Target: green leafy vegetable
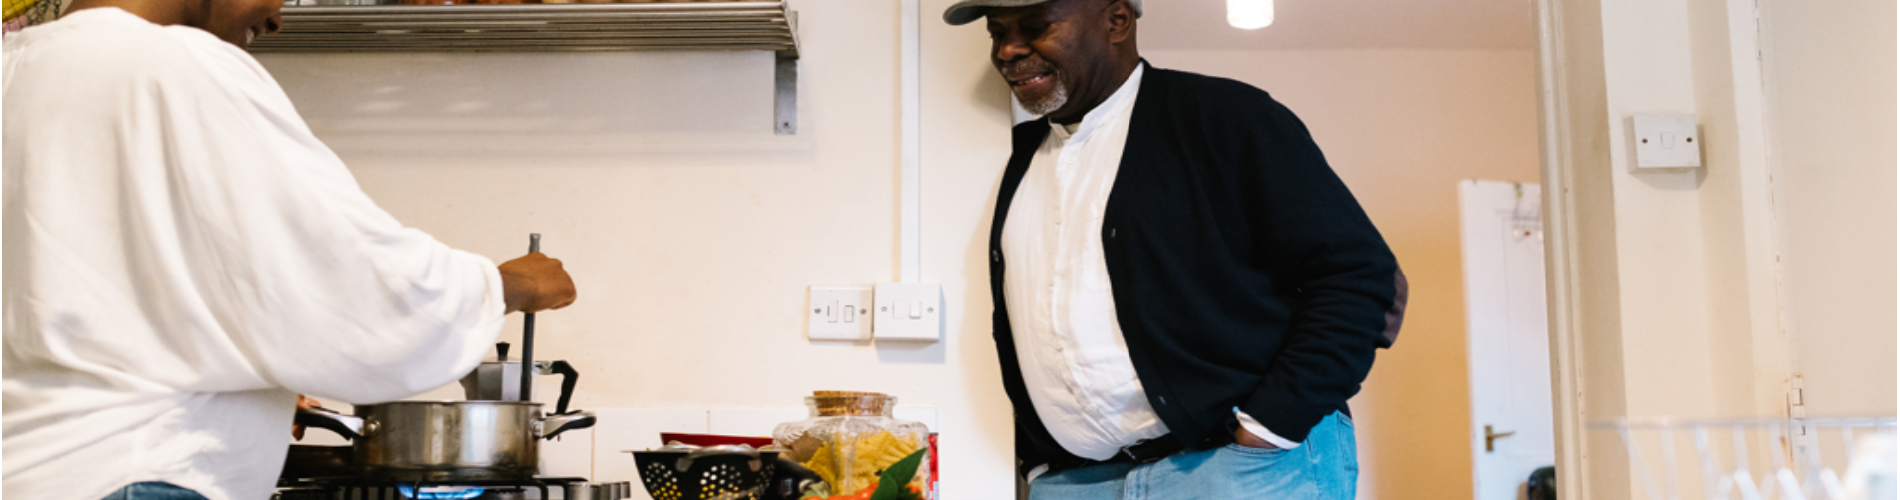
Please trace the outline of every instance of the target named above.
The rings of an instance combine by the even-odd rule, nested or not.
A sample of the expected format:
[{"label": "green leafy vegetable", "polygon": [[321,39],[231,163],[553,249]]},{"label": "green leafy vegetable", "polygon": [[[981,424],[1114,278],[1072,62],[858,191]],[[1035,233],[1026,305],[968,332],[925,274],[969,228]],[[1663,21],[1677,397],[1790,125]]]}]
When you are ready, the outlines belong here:
[{"label": "green leafy vegetable", "polygon": [[870,497],[870,500],[899,500],[913,495],[904,487],[914,479],[922,461],[928,449],[920,449],[893,464],[881,474],[878,487]]}]

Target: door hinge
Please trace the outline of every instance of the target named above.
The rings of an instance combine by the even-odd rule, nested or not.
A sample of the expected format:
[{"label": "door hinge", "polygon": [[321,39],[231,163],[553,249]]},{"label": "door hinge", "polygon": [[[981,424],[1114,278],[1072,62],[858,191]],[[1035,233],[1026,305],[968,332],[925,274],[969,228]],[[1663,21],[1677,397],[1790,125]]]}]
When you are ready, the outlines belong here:
[{"label": "door hinge", "polygon": [[1805,410],[1805,396],[1803,386],[1803,378],[1799,375],[1793,375],[1789,381],[1787,398],[1788,412],[1788,418],[1797,421],[1796,425],[1792,426],[1793,432],[1797,435],[1807,435],[1807,426],[1799,422],[1806,417]]}]

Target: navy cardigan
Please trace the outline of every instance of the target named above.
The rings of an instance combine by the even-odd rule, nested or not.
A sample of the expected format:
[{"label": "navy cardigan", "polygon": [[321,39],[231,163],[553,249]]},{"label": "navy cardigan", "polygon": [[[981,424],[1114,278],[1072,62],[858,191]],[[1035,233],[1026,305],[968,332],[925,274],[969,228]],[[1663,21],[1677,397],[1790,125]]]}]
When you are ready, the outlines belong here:
[{"label": "navy cardigan", "polygon": [[[1394,256],[1352,195],[1327,164],[1301,121],[1264,91],[1236,81],[1149,67],[1138,91],[1120,169],[1111,192],[1101,230],[1117,315],[1136,371],[1152,407],[1184,448],[1203,449],[1231,443],[1236,406],[1285,439],[1304,441],[1310,429],[1335,411],[1344,411],[1371,367],[1376,349],[1392,345],[1405,288]],[[1000,187],[990,239],[994,334],[1006,390],[1014,407],[1019,467],[1049,464],[1059,469],[1084,463],[1055,442],[1029,401],[1016,352],[1004,299],[1001,235],[1012,198],[1050,126],[1040,120],[1021,124],[1013,130],[1013,150]]]}]

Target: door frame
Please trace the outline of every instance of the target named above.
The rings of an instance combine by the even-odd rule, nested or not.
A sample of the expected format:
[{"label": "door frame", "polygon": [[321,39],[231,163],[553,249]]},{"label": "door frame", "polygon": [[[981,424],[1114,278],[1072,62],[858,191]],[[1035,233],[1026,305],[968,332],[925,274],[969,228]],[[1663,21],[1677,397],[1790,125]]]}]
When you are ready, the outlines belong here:
[{"label": "door frame", "polygon": [[[1597,27],[1595,33],[1570,27],[1588,38],[1601,39],[1600,20],[1565,18],[1565,0],[1534,0],[1538,33],[1537,82],[1544,227],[1546,279],[1552,377],[1553,417],[1557,478],[1569,478],[1557,482],[1560,498],[1591,499],[1587,481],[1577,479],[1589,477],[1581,367],[1580,320],[1577,210],[1572,192],[1574,183],[1571,176],[1575,155],[1573,118],[1586,118],[1571,108],[1573,90],[1570,78],[1580,76],[1570,66],[1565,47],[1567,22]],[[1583,90],[1602,94],[1602,66],[1599,53],[1594,62],[1595,89]],[[1595,115],[1604,116],[1602,108]]]}]

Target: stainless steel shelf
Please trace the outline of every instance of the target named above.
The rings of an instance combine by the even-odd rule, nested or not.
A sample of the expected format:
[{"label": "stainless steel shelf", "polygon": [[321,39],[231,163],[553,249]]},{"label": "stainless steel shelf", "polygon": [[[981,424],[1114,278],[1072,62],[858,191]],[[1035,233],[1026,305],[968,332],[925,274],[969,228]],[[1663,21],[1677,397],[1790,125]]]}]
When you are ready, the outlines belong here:
[{"label": "stainless steel shelf", "polygon": [[282,32],[261,37],[252,44],[252,52],[439,51],[658,50],[770,50],[797,57],[795,18],[782,2],[663,2],[655,3],[578,4],[285,6]]},{"label": "stainless steel shelf", "polygon": [[784,1],[699,1],[691,2],[455,5],[285,5],[282,31],[260,37],[249,48],[254,53],[628,51],[775,51],[776,115],[775,130],[788,136],[796,131],[796,63],[799,56],[795,14]]}]

